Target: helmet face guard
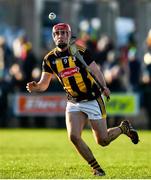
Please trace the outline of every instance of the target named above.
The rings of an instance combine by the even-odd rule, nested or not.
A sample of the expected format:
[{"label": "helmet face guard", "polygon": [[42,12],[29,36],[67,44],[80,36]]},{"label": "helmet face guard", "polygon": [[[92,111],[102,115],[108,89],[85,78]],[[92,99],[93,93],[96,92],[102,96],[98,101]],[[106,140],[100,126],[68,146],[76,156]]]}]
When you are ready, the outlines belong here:
[{"label": "helmet face guard", "polygon": [[55,37],[55,33],[58,32],[63,31],[67,33],[68,35],[68,43],[69,43],[71,36],[71,28],[69,24],[64,23],[60,23],[55,25],[54,24],[52,31],[52,36],[54,41]]}]

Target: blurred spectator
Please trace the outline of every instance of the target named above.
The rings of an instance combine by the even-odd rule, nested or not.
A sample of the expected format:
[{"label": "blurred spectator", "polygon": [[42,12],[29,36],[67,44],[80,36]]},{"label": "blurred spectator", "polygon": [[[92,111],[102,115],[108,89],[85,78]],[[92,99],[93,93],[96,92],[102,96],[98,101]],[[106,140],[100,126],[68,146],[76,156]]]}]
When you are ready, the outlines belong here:
[{"label": "blurred spectator", "polygon": [[31,74],[32,76],[32,80],[35,81],[39,80],[41,75],[41,69],[38,67],[34,67]]},{"label": "blurred spectator", "polygon": [[107,59],[107,56],[110,50],[111,52],[114,48],[114,44],[112,40],[113,39],[111,39],[106,35],[102,35],[100,39],[98,40],[97,45],[97,49],[96,62],[102,65]]},{"label": "blurred spectator", "polygon": [[6,80],[8,77],[8,72],[10,67],[13,62],[13,54],[12,52],[7,45],[4,37],[2,36],[0,36],[0,74],[2,78],[3,76]]},{"label": "blurred spectator", "polygon": [[94,40],[90,39],[91,40],[88,40],[86,44],[87,50],[88,48],[91,53],[93,59],[97,61],[97,50],[96,45],[97,47],[97,42]]},{"label": "blurred spectator", "polygon": [[115,51],[110,51],[109,53],[108,51],[107,58],[106,62],[104,62],[103,67],[104,75],[109,88],[110,88],[111,92],[120,92],[125,91],[125,89],[124,85],[122,81],[123,73],[122,67],[121,67],[119,62],[115,55]]},{"label": "blurred spectator", "polygon": [[76,44],[77,44],[83,47],[87,47],[87,43],[90,39],[90,35],[86,32],[80,32],[79,38],[76,40]]},{"label": "blurred spectator", "polygon": [[119,59],[121,66],[123,72],[122,81],[127,91],[139,91],[140,74],[141,66],[140,62],[137,57],[137,50],[136,46],[135,33],[133,32],[128,35],[128,43],[120,47],[119,48],[119,52],[118,50],[119,55]]},{"label": "blurred spectator", "polygon": [[146,49],[146,53],[144,55],[143,71],[142,82],[141,80],[142,84],[142,97],[143,105],[147,112],[148,118],[148,125],[150,130],[151,128],[151,29],[148,33],[146,40],[146,45],[147,45]]},{"label": "blurred spectator", "polygon": [[7,127],[8,123],[9,116],[8,111],[8,95],[10,87],[8,82],[5,81],[3,77],[0,77],[0,127]]},{"label": "blurred spectator", "polygon": [[[26,83],[32,80],[33,77],[31,76],[34,76],[34,78],[38,78],[40,72],[36,71],[37,70],[33,71],[34,69],[37,65],[37,60],[34,53],[33,54],[32,46],[31,42],[29,42],[26,36],[21,36],[17,38],[16,38],[13,43],[13,51],[15,59],[15,63],[10,67],[9,72],[11,77],[11,81],[12,87],[13,87],[12,92],[26,92]],[[17,117],[20,123],[20,126],[23,127],[30,127],[31,125],[31,121],[30,117],[29,117],[23,116],[25,117]]]},{"label": "blurred spectator", "polygon": [[[36,57],[33,52],[32,47],[32,46],[31,42],[28,41],[26,36],[23,36],[16,38],[13,43],[13,50],[15,58],[16,65],[15,63],[10,70],[11,71],[11,75],[13,75],[13,82],[15,87],[17,86],[19,87],[20,85],[20,91],[26,91],[26,89],[25,87],[27,82],[28,82],[32,80],[32,72],[34,68],[36,65],[37,61]],[[16,73],[19,73],[19,77],[17,77]],[[18,72],[13,72],[16,71]]]},{"label": "blurred spectator", "polygon": [[[112,93],[115,93],[122,92],[126,91],[125,84],[124,86],[123,80],[124,72],[122,68],[123,68],[120,63],[119,59],[116,57],[115,52],[114,50],[110,51],[109,51],[107,55],[107,60],[104,64],[103,67],[104,71],[104,75],[108,86]],[[124,119],[123,116],[122,116],[115,115],[108,118],[108,124],[110,127],[115,126],[116,126]]]},{"label": "blurred spectator", "polygon": [[137,50],[136,47],[131,47],[128,52],[128,59],[129,63],[128,61],[129,69],[129,75],[130,89],[135,92],[138,92],[140,88],[139,85],[140,85],[140,81],[141,67],[140,61],[138,59],[136,55]]},{"label": "blurred spectator", "polygon": [[25,84],[24,79],[23,73],[19,64],[15,63],[10,67],[9,73],[11,76],[11,82],[12,88],[13,86],[12,92],[18,92],[23,91],[24,87]]},{"label": "blurred spectator", "polygon": [[5,67],[5,63],[4,50],[3,48],[4,40],[1,36],[0,39],[0,75],[3,77]]},{"label": "blurred spectator", "polygon": [[8,81],[8,74],[9,68],[13,58],[11,51],[8,47],[7,45],[4,37],[0,36],[0,127],[7,127],[9,117],[8,110],[8,95],[10,88],[11,90],[10,85]]}]

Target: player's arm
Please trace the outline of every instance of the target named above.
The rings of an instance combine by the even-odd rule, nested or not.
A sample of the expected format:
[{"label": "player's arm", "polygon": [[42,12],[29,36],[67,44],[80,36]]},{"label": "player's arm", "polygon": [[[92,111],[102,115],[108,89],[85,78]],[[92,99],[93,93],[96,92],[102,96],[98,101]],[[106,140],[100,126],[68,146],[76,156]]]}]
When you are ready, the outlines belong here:
[{"label": "player's arm", "polygon": [[86,61],[88,66],[90,70],[97,80],[101,86],[102,87],[101,90],[106,97],[108,98],[110,95],[110,91],[107,87],[106,82],[104,78],[103,72],[102,72],[96,63],[93,59],[92,55],[91,54],[87,49],[84,53],[84,57],[83,55],[85,61]]},{"label": "player's arm", "polygon": [[102,91],[103,89],[103,93],[106,97],[110,96],[110,92],[109,87],[108,89],[106,83],[103,73],[98,66],[95,61],[92,61],[89,65],[89,67],[91,71],[92,73],[93,71],[93,73],[97,79],[100,84],[101,84],[103,88]]},{"label": "player's arm", "polygon": [[32,81],[32,82],[27,83],[26,88],[29,92],[36,92],[45,91],[48,87],[50,83],[52,76],[52,74],[50,73],[44,72],[43,71],[40,79],[39,82]]}]

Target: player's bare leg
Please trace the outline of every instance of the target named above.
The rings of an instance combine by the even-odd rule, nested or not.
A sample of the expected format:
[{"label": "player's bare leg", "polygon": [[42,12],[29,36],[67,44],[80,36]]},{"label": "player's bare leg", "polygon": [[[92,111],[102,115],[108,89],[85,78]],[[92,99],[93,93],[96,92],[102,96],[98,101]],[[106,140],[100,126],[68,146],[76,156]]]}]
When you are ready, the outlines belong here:
[{"label": "player's bare leg", "polygon": [[66,123],[68,135],[69,138],[76,147],[78,151],[84,158],[84,159],[88,161],[93,159],[94,158],[92,154],[92,153],[88,147],[82,139],[81,137],[82,131],[87,121],[87,119],[86,115],[81,112],[70,112],[72,113],[67,113],[66,116]]},{"label": "player's bare leg", "polygon": [[68,135],[69,138],[72,142],[76,148],[77,150],[85,160],[89,163],[93,170],[98,170],[100,176],[106,175],[105,174],[104,172],[101,168],[97,161],[96,161],[94,156],[92,152],[88,146],[86,144],[81,137],[82,131],[87,122],[87,117],[84,113],[80,112],[70,112],[66,113],[66,123]]},{"label": "player's bare leg", "polygon": [[115,139],[121,134],[122,134],[122,132],[120,128],[119,127],[115,127],[107,129],[106,119],[103,119],[99,120],[90,120],[91,125],[94,136],[97,143],[103,146],[105,146],[109,144],[109,143]]},{"label": "player's bare leg", "polygon": [[106,119],[102,119],[100,120],[90,120],[92,128],[92,129],[96,142],[101,145],[104,146],[108,145],[111,142],[115,139],[121,134],[125,134],[131,139],[134,144],[137,144],[139,141],[139,137],[136,130],[131,126],[130,122],[126,120],[121,122],[121,124],[117,127],[115,127],[107,129]]}]

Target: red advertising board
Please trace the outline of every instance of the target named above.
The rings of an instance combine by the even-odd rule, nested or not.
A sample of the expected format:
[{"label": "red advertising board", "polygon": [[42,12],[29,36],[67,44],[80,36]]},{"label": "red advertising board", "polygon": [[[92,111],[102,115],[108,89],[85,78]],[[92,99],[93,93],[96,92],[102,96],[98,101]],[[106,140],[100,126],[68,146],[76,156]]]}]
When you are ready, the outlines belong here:
[{"label": "red advertising board", "polygon": [[45,94],[41,95],[37,94],[32,95],[26,94],[16,94],[15,97],[14,111],[16,115],[20,115],[25,116],[23,115],[30,116],[51,116],[61,116],[65,114],[66,100],[66,96],[62,94]]}]

